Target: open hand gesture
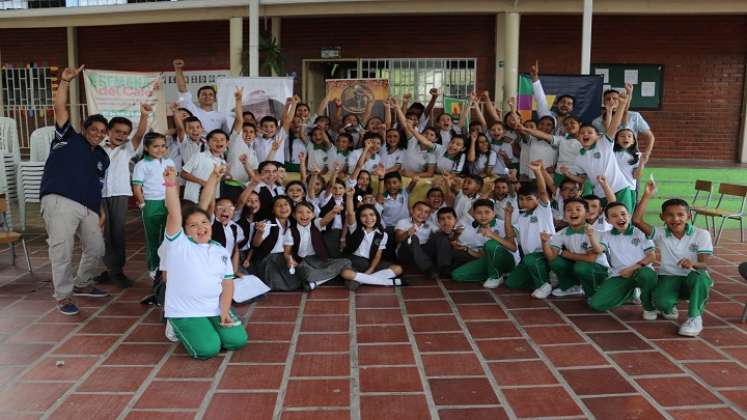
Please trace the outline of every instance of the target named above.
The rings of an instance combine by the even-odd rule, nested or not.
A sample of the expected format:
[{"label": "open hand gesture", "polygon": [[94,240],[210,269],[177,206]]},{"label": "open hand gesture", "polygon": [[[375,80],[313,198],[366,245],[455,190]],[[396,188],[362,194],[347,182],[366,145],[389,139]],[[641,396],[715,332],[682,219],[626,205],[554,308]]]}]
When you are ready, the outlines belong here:
[{"label": "open hand gesture", "polygon": [[63,70],[60,76],[63,81],[69,82],[77,77],[84,68],[85,65],[82,65],[76,69],[68,67]]}]

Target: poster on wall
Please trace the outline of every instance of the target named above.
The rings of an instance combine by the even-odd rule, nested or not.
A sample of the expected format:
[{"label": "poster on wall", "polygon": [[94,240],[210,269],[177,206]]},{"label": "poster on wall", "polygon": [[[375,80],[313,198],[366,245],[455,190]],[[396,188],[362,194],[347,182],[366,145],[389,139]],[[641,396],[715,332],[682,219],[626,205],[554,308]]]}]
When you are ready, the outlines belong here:
[{"label": "poster on wall", "polygon": [[386,79],[328,79],[326,82],[326,91],[328,96],[333,100],[340,99],[342,104],[343,111],[343,115],[352,113],[358,115],[365,113],[368,108],[372,106],[372,114],[383,118],[384,114],[384,103],[389,95],[389,81]]},{"label": "poster on wall", "polygon": [[[191,70],[183,72],[186,82],[188,91],[192,93],[192,97],[196,102],[198,89],[203,86],[212,86],[217,89],[219,79],[230,77],[230,71],[226,69],[224,70]],[[167,104],[177,102],[180,95],[176,86],[175,71],[162,72],[164,81],[165,99]]]},{"label": "poster on wall", "polygon": [[83,73],[88,114],[101,114],[108,119],[117,116],[128,118],[133,124],[133,133],[137,128],[140,116],[140,103],[146,103],[152,106],[154,110],[149,117],[149,127],[154,131],[163,133],[167,130],[166,113],[166,104],[161,73],[155,72],[131,72],[85,69]]},{"label": "poster on wall", "polygon": [[218,94],[217,99],[218,111],[233,114],[235,106],[234,92],[239,88],[243,88],[242,104],[244,112],[252,112],[258,121],[264,116],[269,115],[280,119],[286,99],[293,96],[293,78],[289,77],[241,77],[239,78],[218,78]]}]

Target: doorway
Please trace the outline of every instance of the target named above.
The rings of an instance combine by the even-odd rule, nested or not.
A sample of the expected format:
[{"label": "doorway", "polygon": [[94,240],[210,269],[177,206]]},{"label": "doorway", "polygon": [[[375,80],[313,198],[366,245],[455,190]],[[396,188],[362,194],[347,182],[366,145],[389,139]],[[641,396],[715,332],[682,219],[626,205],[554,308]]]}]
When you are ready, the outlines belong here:
[{"label": "doorway", "polygon": [[326,79],[354,79],[359,78],[360,70],[360,64],[358,59],[303,59],[302,87],[303,99],[309,106],[313,113],[326,93]]}]

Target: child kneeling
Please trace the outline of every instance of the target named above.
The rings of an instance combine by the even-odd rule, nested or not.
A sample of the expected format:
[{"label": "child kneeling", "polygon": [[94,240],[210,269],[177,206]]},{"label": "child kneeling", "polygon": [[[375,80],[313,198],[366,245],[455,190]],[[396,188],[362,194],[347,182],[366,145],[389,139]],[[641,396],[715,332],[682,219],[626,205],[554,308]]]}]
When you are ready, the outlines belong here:
[{"label": "child kneeling", "polygon": [[224,247],[211,240],[212,231],[209,215],[203,210],[196,207],[190,210],[182,217],[175,167],[168,167],[164,173],[166,192],[166,205],[168,212],[165,232],[167,257],[164,271],[169,273],[169,286],[166,290],[165,303],[165,315],[179,340],[193,358],[204,359],[216,356],[221,349],[236,350],[245,346],[248,339],[241,322],[231,309],[234,287],[233,282],[234,272],[230,256]]}]

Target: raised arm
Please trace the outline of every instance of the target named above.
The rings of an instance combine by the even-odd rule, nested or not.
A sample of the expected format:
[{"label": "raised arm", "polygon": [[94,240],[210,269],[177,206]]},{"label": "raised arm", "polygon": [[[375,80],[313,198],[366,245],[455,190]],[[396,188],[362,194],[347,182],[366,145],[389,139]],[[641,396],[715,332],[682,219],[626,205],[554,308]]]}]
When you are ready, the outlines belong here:
[{"label": "raised arm", "polygon": [[535,63],[531,68],[532,85],[533,91],[533,96],[537,104],[537,113],[540,118],[547,115],[553,115],[548,107],[545,93],[543,87],[539,78],[539,61],[535,61]]},{"label": "raised arm", "polygon": [[388,130],[392,128],[392,110],[390,102],[390,98],[386,98],[388,99],[384,102],[384,107],[385,111],[384,118],[386,130]]},{"label": "raised arm", "polygon": [[300,98],[295,96],[289,97],[286,101],[281,118],[282,127],[287,131],[288,131],[292,120],[295,115],[296,105],[300,102]]},{"label": "raised arm", "polygon": [[177,103],[172,103],[170,106],[172,113],[175,128],[176,132],[177,142],[181,143],[184,139],[185,133],[186,133],[183,120],[181,113],[178,109]]},{"label": "raised arm", "polygon": [[65,68],[60,75],[60,82],[55,95],[54,102],[55,121],[57,126],[61,127],[69,121],[69,114],[67,108],[67,104],[69,93],[69,88],[71,81],[77,77],[83,69],[85,65],[81,65],[78,69],[69,68]]},{"label": "raised arm", "polygon": [[431,96],[430,100],[426,106],[424,111],[424,115],[429,119],[430,119],[431,114],[439,96],[439,92],[438,88],[433,88],[428,92]]},{"label": "raised arm", "polygon": [[143,102],[140,107],[140,116],[137,130],[136,131],[131,138],[131,143],[134,150],[138,150],[144,136],[147,131],[148,127],[148,120],[149,114],[154,110],[151,106]]},{"label": "raised arm", "polygon": [[377,202],[384,203],[384,183],[385,185],[384,177],[386,173],[385,169],[383,164],[378,164],[375,169],[374,172],[378,179],[377,188]]},{"label": "raised arm", "polygon": [[243,96],[243,87],[237,87],[234,93],[234,97],[235,101],[234,106],[235,106],[234,113],[235,113],[234,118],[233,133],[242,133],[243,123],[243,104],[242,100]]},{"label": "raised arm", "polygon": [[484,104],[484,109],[493,122],[501,122],[501,117],[500,112],[496,108],[490,97],[489,91],[482,91],[481,98]]},{"label": "raised arm", "polygon": [[410,127],[409,122],[406,118],[403,109],[405,102],[403,102],[402,107],[398,105],[396,99],[390,97],[390,106],[392,110],[396,113],[399,124],[407,137],[412,136],[414,132],[418,132],[416,128]]},{"label": "raised arm", "polygon": [[183,69],[185,64],[183,59],[176,59],[172,62],[175,73],[175,79],[177,87],[178,92],[183,93],[188,92],[186,80],[183,73]]},{"label": "raised arm", "polygon": [[182,216],[179,195],[179,187],[176,178],[176,169],[173,167],[167,167],[163,174],[164,178],[164,184],[166,188],[165,203],[167,210],[167,216],[165,232],[167,236],[173,237],[181,231],[182,227]]},{"label": "raised arm", "polygon": [[215,192],[226,168],[224,165],[215,165],[204,186],[201,191],[199,199],[198,207],[208,212],[215,198]]},{"label": "raised arm", "polygon": [[470,140],[470,144],[467,153],[467,161],[473,163],[471,162],[475,162],[476,158],[476,142],[477,136],[472,136],[471,134]]},{"label": "raised arm", "polygon": [[656,185],[653,180],[648,182],[645,188],[644,193],[635,210],[632,220],[635,226],[639,228],[642,232],[648,236],[650,236],[653,231],[653,227],[645,222],[645,215],[648,204],[650,200],[655,194],[657,190]]},{"label": "raised arm", "polygon": [[540,202],[544,205],[549,204],[550,198],[548,194],[547,187],[543,173],[545,171],[543,163],[541,160],[537,160],[531,162],[529,166],[531,170],[535,173],[538,193],[538,198]]},{"label": "raised arm", "polygon": [[597,176],[597,181],[602,188],[605,194],[605,197],[608,203],[616,201],[616,197],[614,192],[609,185],[606,177],[602,175]]},{"label": "raised arm", "polygon": [[465,128],[467,123],[466,123],[471,113],[472,108],[477,99],[474,91],[470,93],[466,105],[462,109],[458,124],[459,128]]},{"label": "raised arm", "polygon": [[375,103],[375,99],[374,94],[370,93],[366,96],[368,97],[367,105],[364,112],[361,117],[360,121],[365,127],[365,125],[371,116]]},{"label": "raised arm", "polygon": [[522,125],[517,127],[516,131],[521,134],[527,135],[527,134],[552,144],[553,140],[553,136],[552,135],[536,129],[525,127]]},{"label": "raised arm", "polygon": [[488,127],[487,128],[487,123],[481,110],[479,107],[479,99],[476,95],[475,100],[475,101],[473,105],[473,111],[474,109],[476,116],[477,114],[477,120],[480,124],[482,129],[482,132],[486,132]]},{"label": "raised arm", "polygon": [[354,188],[346,188],[345,205],[345,211],[346,225],[351,225],[355,223],[355,211],[353,199],[354,195]]},{"label": "raised arm", "polygon": [[319,104],[317,108],[317,114],[318,116],[327,115],[327,110],[329,102],[332,98],[332,95],[330,90],[322,99]]},{"label": "raised arm", "polygon": [[412,176],[407,188],[408,195],[412,193],[416,187],[419,181],[419,178],[417,174]]},{"label": "raised arm", "polygon": [[[627,92],[627,84],[625,94],[621,93],[620,94],[619,98],[611,117],[609,121],[609,125],[606,126],[606,132],[608,137],[614,138],[616,132],[618,128],[621,124],[625,115],[627,114],[627,110],[631,99]],[[632,84],[631,86],[631,93],[632,91]]]}]

